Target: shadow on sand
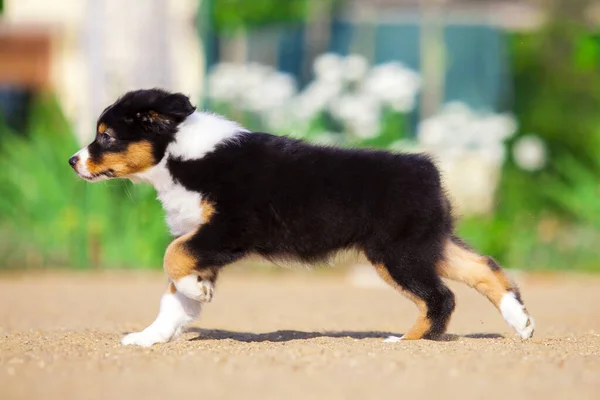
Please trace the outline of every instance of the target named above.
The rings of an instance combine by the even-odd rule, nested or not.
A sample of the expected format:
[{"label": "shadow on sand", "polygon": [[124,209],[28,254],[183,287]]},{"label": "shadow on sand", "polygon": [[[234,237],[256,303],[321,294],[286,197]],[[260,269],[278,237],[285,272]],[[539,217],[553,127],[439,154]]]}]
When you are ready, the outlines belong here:
[{"label": "shadow on sand", "polygon": [[[364,339],[384,339],[390,336],[395,336],[400,337],[402,334],[390,332],[372,331],[359,332],[357,331],[338,331],[308,332],[292,330],[281,330],[265,333],[259,333],[241,332],[222,330],[212,330],[196,328],[190,328],[187,332],[195,333],[199,335],[189,340],[224,340],[229,339],[242,342],[284,342],[296,340],[304,340],[318,338],[341,338]],[[502,335],[493,333],[478,333],[465,335],[444,334],[438,341],[455,341],[463,338],[476,339],[495,339],[504,338]]]}]

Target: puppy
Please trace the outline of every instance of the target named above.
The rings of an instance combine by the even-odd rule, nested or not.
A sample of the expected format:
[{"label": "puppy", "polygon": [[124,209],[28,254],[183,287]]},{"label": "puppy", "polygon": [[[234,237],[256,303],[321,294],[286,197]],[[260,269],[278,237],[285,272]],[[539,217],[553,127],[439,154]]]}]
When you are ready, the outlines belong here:
[{"label": "puppy", "polygon": [[175,239],[168,247],[164,259],[164,268],[170,283],[161,300],[159,313],[155,321],[143,331],[125,336],[121,344],[147,346],[168,341],[177,336],[188,323],[198,317],[203,303],[211,301],[219,272],[224,267],[249,255],[259,255],[268,259],[291,259],[309,263],[323,260],[340,250],[353,249],[363,253],[383,279],[415,303],[419,311],[418,320],[401,339],[435,339],[444,333],[455,306],[454,296],[441,277],[464,282],[488,298],[520,337],[526,339],[533,335],[534,323],[523,304],[518,288],[492,258],[477,254],[455,236],[450,204],[443,191],[438,170],[427,156],[360,149],[354,150],[315,146],[285,137],[249,131],[236,123],[217,115],[197,111],[186,96],[157,89],[129,92],[103,111],[98,120],[95,140],[70,158],[69,163],[80,177],[91,182],[114,178],[123,178],[153,184],[166,212],[167,223]]}]

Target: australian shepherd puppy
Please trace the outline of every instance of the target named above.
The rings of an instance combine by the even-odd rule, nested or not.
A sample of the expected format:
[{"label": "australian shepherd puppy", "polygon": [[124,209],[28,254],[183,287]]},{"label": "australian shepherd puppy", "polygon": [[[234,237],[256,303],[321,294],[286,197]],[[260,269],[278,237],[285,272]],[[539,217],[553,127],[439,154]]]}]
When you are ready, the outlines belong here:
[{"label": "australian shepherd puppy", "polygon": [[353,249],[362,252],[383,279],[416,304],[420,313],[417,321],[401,339],[434,339],[444,333],[455,306],[454,296],[441,278],[464,282],[488,298],[521,338],[531,338],[535,325],[523,304],[518,288],[492,258],[477,254],[455,235],[450,204],[443,191],[438,170],[427,156],[361,149],[352,150],[318,146],[284,137],[250,131],[218,115],[197,111],[185,95],[153,89],[129,92],[105,109],[98,119],[95,140],[70,158],[69,163],[80,177],[91,182],[114,178],[125,178],[154,185],[166,213],[167,224],[175,238],[165,251],[164,268],[169,280],[156,320],[143,331],[125,336],[121,343],[148,346],[175,338],[188,323],[199,316],[202,303],[211,302],[220,269],[249,255],[258,255],[268,259],[291,259],[311,263],[325,259],[340,250]]}]

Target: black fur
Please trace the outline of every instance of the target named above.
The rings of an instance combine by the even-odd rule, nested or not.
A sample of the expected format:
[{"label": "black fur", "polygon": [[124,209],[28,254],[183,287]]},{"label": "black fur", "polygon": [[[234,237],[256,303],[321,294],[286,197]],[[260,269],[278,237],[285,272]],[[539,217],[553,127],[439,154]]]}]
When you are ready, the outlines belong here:
[{"label": "black fur", "polygon": [[189,242],[189,249],[195,253],[199,261],[198,267],[224,266],[249,254],[259,254],[268,258],[294,258],[310,263],[322,260],[338,250],[351,248],[361,250],[372,263],[384,265],[394,280],[405,289],[426,302],[429,309],[428,316],[433,322],[428,337],[434,337],[443,332],[454,306],[454,297],[438,276],[435,270],[447,240],[452,234],[452,219],[446,198],[442,190],[438,170],[427,156],[412,154],[393,154],[381,151],[363,150],[346,150],[314,146],[292,139],[261,133],[243,134],[232,143],[222,145],[199,160],[186,161],[170,158],[167,165],[173,177],[189,190],[200,192],[215,204],[216,214],[207,224],[203,225]]}]

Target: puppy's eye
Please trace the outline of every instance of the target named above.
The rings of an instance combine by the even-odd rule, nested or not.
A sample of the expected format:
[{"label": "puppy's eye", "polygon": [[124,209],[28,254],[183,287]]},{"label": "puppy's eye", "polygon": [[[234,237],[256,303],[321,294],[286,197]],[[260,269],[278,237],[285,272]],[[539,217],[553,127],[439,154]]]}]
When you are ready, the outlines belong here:
[{"label": "puppy's eye", "polygon": [[103,140],[110,141],[114,140],[114,137],[105,132],[104,131],[101,135],[101,137]]}]

